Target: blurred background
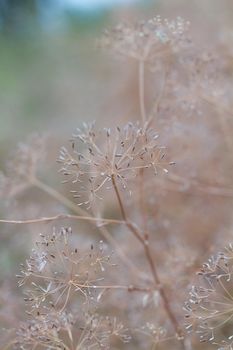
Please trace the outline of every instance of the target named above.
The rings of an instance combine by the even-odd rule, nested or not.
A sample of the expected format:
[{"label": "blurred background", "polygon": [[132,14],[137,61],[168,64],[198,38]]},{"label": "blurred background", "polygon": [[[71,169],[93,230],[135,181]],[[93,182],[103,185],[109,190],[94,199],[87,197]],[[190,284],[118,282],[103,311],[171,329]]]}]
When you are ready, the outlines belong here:
[{"label": "blurred background", "polygon": [[[210,46],[213,39],[228,29],[232,33],[233,27],[232,23],[233,5],[231,0],[130,0],[0,0],[0,45],[1,49],[0,60],[0,160],[4,158],[6,150],[30,133],[38,131],[62,135],[65,139],[83,120],[110,119],[114,116],[114,112],[110,106],[116,97],[116,92],[109,88],[115,80],[120,80],[119,75],[115,74],[111,64],[112,59],[101,54],[95,47],[95,43],[105,28],[111,27],[123,19],[133,20],[137,18],[143,19],[160,14],[164,17],[173,18],[178,15],[184,17],[192,22],[192,30],[197,40],[206,37]],[[117,81],[118,93],[125,93],[125,81],[121,78],[121,82]]]}]

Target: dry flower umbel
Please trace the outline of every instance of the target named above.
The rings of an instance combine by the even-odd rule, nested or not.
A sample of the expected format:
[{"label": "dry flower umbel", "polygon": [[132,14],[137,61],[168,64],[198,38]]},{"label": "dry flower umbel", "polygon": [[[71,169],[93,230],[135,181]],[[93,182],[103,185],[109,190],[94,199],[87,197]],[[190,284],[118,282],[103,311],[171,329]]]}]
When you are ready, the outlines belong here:
[{"label": "dry flower umbel", "polygon": [[66,178],[65,182],[71,181],[73,184],[77,183],[77,190],[72,191],[75,198],[80,198],[80,205],[85,203],[89,208],[93,201],[102,199],[101,191],[111,188],[112,176],[119,183],[122,189],[126,189],[129,182],[137,176],[143,168],[146,171],[150,170],[155,176],[161,168],[166,174],[168,171],[166,167],[175,163],[164,161],[165,147],[158,145],[158,134],[151,128],[147,126],[143,127],[129,123],[122,128],[110,129],[106,129],[101,132],[95,131],[95,123],[83,124],[83,129],[77,129],[77,133],[73,135],[71,152],[64,147],[61,150],[58,161],[63,164],[60,170]]},{"label": "dry flower umbel", "polygon": [[89,303],[93,298],[98,296],[97,292],[101,280],[103,282],[106,266],[113,267],[114,265],[109,256],[104,253],[104,246],[102,240],[96,250],[93,245],[85,252],[78,247],[72,244],[71,229],[62,228],[59,232],[55,231],[48,235],[41,235],[41,239],[37,242],[30,257],[22,267],[21,273],[18,277],[20,286],[25,285],[27,286],[25,301],[30,305],[30,308],[36,312],[41,308],[50,306],[57,309],[61,312],[66,309],[74,295],[77,301],[80,295],[84,297],[84,302]]},{"label": "dry flower umbel", "polygon": [[190,298],[185,307],[186,311],[188,312],[186,316],[187,322],[186,329],[189,331],[195,331],[200,337],[200,342],[206,342],[208,341],[218,346],[219,349],[233,349],[233,280],[233,246],[231,243],[223,252],[211,257],[203,266],[198,274],[199,276],[200,282],[197,286],[193,286],[190,292]]},{"label": "dry flower umbel", "polygon": [[108,48],[120,55],[128,56],[139,61],[144,60],[153,65],[158,58],[163,56],[172,51],[176,51],[181,47],[186,46],[189,41],[187,37],[187,32],[190,24],[179,16],[174,20],[162,19],[159,15],[147,21],[138,21],[133,24],[129,23],[123,23],[119,24],[113,29],[105,32],[104,36],[100,42],[100,46]]},{"label": "dry flower umbel", "polygon": [[17,332],[17,338],[14,344],[15,349],[30,350],[33,348],[34,350],[51,349],[73,350],[74,349],[78,350],[101,349],[109,350],[116,344],[129,342],[131,338],[128,329],[126,329],[122,323],[118,322],[116,318],[108,317],[104,317],[97,314],[79,313],[77,317],[70,313],[51,311],[47,314],[38,315],[33,319],[31,319],[26,322],[22,323]]}]

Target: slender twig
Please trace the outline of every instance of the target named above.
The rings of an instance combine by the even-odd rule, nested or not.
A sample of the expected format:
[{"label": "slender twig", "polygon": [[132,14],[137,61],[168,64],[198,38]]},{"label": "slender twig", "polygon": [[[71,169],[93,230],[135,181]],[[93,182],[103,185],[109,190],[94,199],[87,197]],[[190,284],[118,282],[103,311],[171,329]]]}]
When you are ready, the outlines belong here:
[{"label": "slender twig", "polygon": [[83,284],[79,284],[73,283],[72,282],[73,286],[81,288],[98,289],[120,289],[125,290],[129,292],[137,292],[148,293],[152,291],[152,289],[138,286],[130,285],[131,286],[119,285],[97,285]]},{"label": "slender twig", "polygon": [[162,82],[160,90],[156,99],[153,105],[149,114],[148,121],[149,124],[155,117],[155,115],[157,115],[159,111],[161,102],[164,95],[168,78],[168,76],[170,65],[170,61],[169,59],[166,65],[165,63],[165,65]]},{"label": "slender twig", "polygon": [[142,222],[144,234],[144,235],[147,240],[147,234],[148,236],[147,229],[147,221],[148,223],[147,217],[147,213],[146,206],[144,198],[144,190],[145,192],[144,185],[144,169],[142,169],[140,170],[139,185],[139,201],[140,211],[142,214]]},{"label": "slender twig", "polygon": [[53,216],[49,217],[45,217],[33,219],[21,220],[16,220],[0,219],[0,223],[17,224],[26,224],[43,223],[43,222],[47,223],[51,221],[67,219],[70,219],[84,221],[96,222],[97,226],[104,224],[125,224],[125,221],[118,220],[114,219],[108,219],[85,216],[72,215],[68,214],[60,214]]},{"label": "slender twig", "polygon": [[88,216],[88,213],[84,210],[78,206],[73,202],[54,189],[50,186],[39,180],[38,178],[34,177],[30,177],[29,179],[30,183],[44,192],[48,194],[59,202],[63,204],[67,208],[79,215],[86,216]]},{"label": "slender twig", "polygon": [[143,237],[135,225],[130,221],[128,219],[126,215],[126,214],[122,200],[115,180],[115,176],[113,175],[112,174],[111,178],[113,185],[114,190],[116,194],[118,202],[122,216],[126,224],[129,229],[143,245],[144,239]]},{"label": "slender twig", "polygon": [[143,59],[139,60],[139,65],[138,69],[139,69],[138,75],[139,83],[138,82],[139,88],[139,97],[140,109],[141,117],[143,124],[146,122],[146,118],[145,101],[145,96],[144,98],[145,92],[145,77],[144,79],[145,71],[145,64]]}]

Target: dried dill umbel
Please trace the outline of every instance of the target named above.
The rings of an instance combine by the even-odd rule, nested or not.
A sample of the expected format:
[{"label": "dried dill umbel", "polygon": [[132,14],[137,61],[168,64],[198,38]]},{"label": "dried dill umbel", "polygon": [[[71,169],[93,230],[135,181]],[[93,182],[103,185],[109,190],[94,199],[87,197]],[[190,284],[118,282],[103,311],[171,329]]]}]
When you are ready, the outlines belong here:
[{"label": "dried dill umbel", "polygon": [[102,190],[111,189],[113,176],[122,189],[127,189],[129,183],[138,176],[142,169],[146,174],[148,171],[155,175],[161,170],[167,174],[167,166],[174,164],[165,160],[165,147],[158,145],[158,135],[153,129],[146,125],[143,128],[136,124],[129,123],[122,127],[118,127],[114,129],[105,129],[102,131],[96,131],[95,123],[84,124],[82,129],[77,129],[77,133],[74,134],[71,142],[72,146],[70,152],[64,146],[60,152],[58,162],[62,164],[60,171],[64,176],[64,182],[72,182],[72,184],[76,184],[77,190],[72,190],[74,197],[80,200],[79,205],[84,204],[90,207],[93,201],[102,199]]},{"label": "dried dill umbel", "polygon": [[187,35],[190,23],[179,16],[174,20],[163,19],[159,15],[146,21],[138,21],[133,23],[121,23],[111,30],[106,30],[103,37],[99,42],[99,46],[106,48],[121,56],[127,56],[137,60],[146,60],[148,63],[153,65],[156,59],[163,57],[169,52],[178,50],[181,46],[185,47],[190,41]]},{"label": "dried dill umbel", "polygon": [[201,342],[209,342],[215,345],[220,349],[230,350],[233,349],[233,282],[232,278],[233,272],[233,245],[229,244],[224,251],[219,253],[215,256],[212,256],[203,266],[198,275],[198,281],[200,282],[193,286],[190,292],[190,298],[185,305],[185,310],[187,311],[186,318],[187,322],[186,327],[187,331],[192,331],[198,334]]},{"label": "dried dill umbel", "polygon": [[62,228],[60,231],[54,231],[50,234],[45,235],[41,234],[40,240],[36,244],[29,259],[27,259],[25,264],[22,264],[21,274],[17,276],[19,281],[19,286],[24,286],[26,295],[25,300],[36,313],[41,308],[50,306],[57,309],[61,312],[67,308],[75,298],[76,302],[82,296],[81,303],[91,303],[98,295],[97,293],[99,285],[103,280],[107,283],[103,277],[108,267],[113,268],[115,264],[111,259],[110,255],[105,254],[102,240],[96,249],[92,244],[87,251],[80,250],[80,247],[76,247],[72,241],[71,229]]},{"label": "dried dill umbel", "polygon": [[119,342],[128,343],[131,338],[129,330],[115,317],[100,315],[97,311],[100,298],[105,290],[115,287],[107,284],[107,280],[103,277],[106,273],[106,268],[115,266],[111,261],[111,256],[105,254],[105,249],[102,240],[97,248],[91,245],[90,250],[85,252],[78,247],[76,248],[72,239],[72,233],[70,228],[63,228],[59,231],[54,231],[48,235],[41,234],[40,239],[36,244],[31,256],[22,267],[21,273],[18,277],[20,286],[25,290],[25,300],[27,307],[28,320],[21,323],[16,333],[14,344],[15,349],[42,349],[46,348],[71,350],[76,349],[111,349],[111,345]]},{"label": "dried dill umbel", "polygon": [[106,317],[97,314],[79,313],[79,315],[75,315],[64,313],[59,313],[55,311],[52,311],[47,314],[38,315],[34,318],[22,323],[17,332],[17,339],[14,345],[16,350],[17,348],[24,349],[47,349],[61,349],[66,350],[79,349],[83,349],[87,350],[91,348],[110,350],[112,345],[119,342],[126,343],[130,341],[131,337],[129,332],[122,323],[118,322],[116,318]]}]

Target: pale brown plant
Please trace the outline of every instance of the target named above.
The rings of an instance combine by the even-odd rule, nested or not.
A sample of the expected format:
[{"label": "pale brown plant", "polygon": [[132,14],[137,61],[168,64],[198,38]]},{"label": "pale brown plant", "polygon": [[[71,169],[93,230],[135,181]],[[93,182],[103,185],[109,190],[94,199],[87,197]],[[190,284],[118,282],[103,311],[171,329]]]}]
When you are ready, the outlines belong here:
[{"label": "pale brown plant", "polygon": [[[2,175],[1,198],[22,198],[26,191],[33,188],[47,196],[48,200],[40,218],[11,219],[13,214],[0,221],[5,224],[42,225],[44,230],[40,237],[33,237],[34,247],[30,256],[22,266],[19,275],[19,285],[23,288],[26,314],[5,350],[12,346],[16,349],[61,349],[65,350],[96,349],[183,349],[187,350],[203,348],[187,333],[192,327],[201,335],[201,340],[206,342],[205,349],[211,349],[211,343],[222,349],[232,349],[231,321],[232,317],[231,299],[232,247],[207,262],[199,275],[201,283],[191,289],[191,298],[186,304],[188,325],[184,326],[182,306],[186,297],[186,289],[200,264],[205,253],[218,243],[218,229],[226,207],[225,200],[231,200],[233,193],[230,181],[225,183],[219,165],[215,177],[216,162],[220,162],[218,147],[232,147],[225,116],[218,111],[230,111],[220,103],[224,93],[221,76],[224,65],[211,55],[195,47],[188,35],[189,23],[180,18],[171,21],[159,17],[131,24],[123,23],[106,33],[100,42],[100,46],[133,61],[137,67],[137,99],[139,110],[133,121],[99,130],[94,123],[86,123],[73,134],[68,147],[62,147],[58,159],[60,171],[64,178],[62,191],[56,189],[46,182],[46,176],[41,176],[41,158],[45,144],[38,136],[27,145],[21,144],[15,158],[9,164],[7,173]],[[182,170],[175,172],[170,166],[174,156]],[[206,122],[214,113],[221,115],[214,125]],[[56,230],[48,225],[61,220],[64,227]],[[203,124],[197,123],[197,118],[204,118]],[[158,129],[162,131],[162,137],[158,138]],[[147,92],[156,98],[147,98]],[[70,221],[76,233],[72,234]],[[208,198],[213,199],[210,209]]]},{"label": "pale brown plant", "polygon": [[190,300],[185,304],[187,324],[186,327],[188,331],[194,331],[199,335],[201,342],[211,342],[219,348],[217,349],[225,349],[229,350],[233,348],[232,336],[233,302],[233,297],[232,293],[233,289],[232,277],[233,271],[233,248],[232,244],[229,244],[224,251],[219,253],[215,256],[210,257],[198,274],[199,280],[196,285],[192,286],[190,293]]}]

